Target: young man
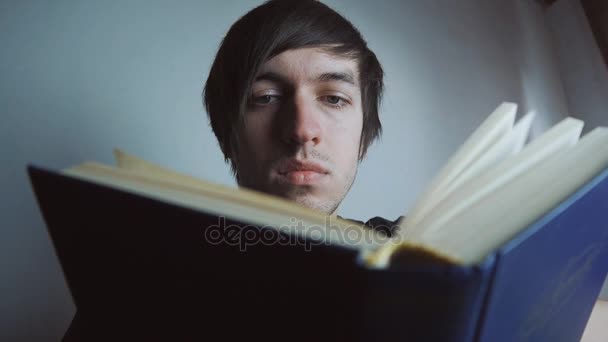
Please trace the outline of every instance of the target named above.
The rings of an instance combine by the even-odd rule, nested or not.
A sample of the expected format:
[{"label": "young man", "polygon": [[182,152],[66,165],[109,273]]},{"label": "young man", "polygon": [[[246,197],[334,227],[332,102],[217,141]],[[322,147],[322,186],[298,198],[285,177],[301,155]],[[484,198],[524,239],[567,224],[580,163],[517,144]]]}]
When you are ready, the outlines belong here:
[{"label": "young man", "polygon": [[[282,197],[330,215],[334,214],[355,180],[358,164],[364,157],[368,148],[381,132],[378,110],[383,88],[383,71],[375,55],[355,27],[346,19],[322,3],[311,0],[271,0],[254,9],[238,20],[231,28],[221,44],[205,86],[204,101],[212,127],[226,160],[230,165],[240,186]],[[392,223],[379,217],[367,222],[391,233]]]},{"label": "young man", "polygon": [[[376,57],[353,25],[333,10],[319,2],[311,0],[271,0],[249,12],[232,26],[220,47],[205,86],[204,101],[211,125],[226,159],[230,164],[239,185],[292,200],[305,206],[333,215],[354,182],[358,164],[364,157],[368,148],[381,132],[378,110],[383,88],[383,71]],[[77,315],[63,341],[79,341],[87,331],[85,323]],[[367,221],[367,225],[392,233],[394,223],[377,217]]]}]

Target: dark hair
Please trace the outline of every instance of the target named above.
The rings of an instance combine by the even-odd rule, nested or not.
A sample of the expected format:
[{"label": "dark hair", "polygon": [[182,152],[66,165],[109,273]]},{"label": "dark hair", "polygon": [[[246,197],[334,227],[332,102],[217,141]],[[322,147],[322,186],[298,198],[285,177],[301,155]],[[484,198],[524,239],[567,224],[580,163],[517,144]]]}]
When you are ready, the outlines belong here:
[{"label": "dark hair", "polygon": [[236,166],[231,158],[235,152],[236,140],[235,128],[242,118],[256,74],[263,63],[273,57],[287,50],[306,47],[318,47],[333,55],[349,58],[358,62],[363,112],[363,124],[360,145],[359,160],[363,158],[372,142],[381,135],[381,125],[378,114],[383,88],[383,70],[375,55],[368,47],[358,30],[346,19],[329,7],[315,0],[270,0],[252,10],[234,23],[223,40],[212,66],[203,93],[204,103],[212,127],[226,160],[231,162],[232,171],[236,173]]}]

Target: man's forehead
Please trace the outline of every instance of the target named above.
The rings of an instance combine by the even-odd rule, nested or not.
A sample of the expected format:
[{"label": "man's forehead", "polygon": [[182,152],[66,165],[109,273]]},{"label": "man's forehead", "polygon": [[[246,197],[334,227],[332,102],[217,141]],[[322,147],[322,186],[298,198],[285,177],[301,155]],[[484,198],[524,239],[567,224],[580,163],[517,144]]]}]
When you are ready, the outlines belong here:
[{"label": "man's forehead", "polygon": [[320,82],[342,81],[350,84],[354,86],[358,86],[358,68],[357,61],[345,56],[338,56],[329,53],[319,48],[303,48],[284,51],[262,64],[256,76],[256,80],[286,81],[288,80],[295,81]]}]

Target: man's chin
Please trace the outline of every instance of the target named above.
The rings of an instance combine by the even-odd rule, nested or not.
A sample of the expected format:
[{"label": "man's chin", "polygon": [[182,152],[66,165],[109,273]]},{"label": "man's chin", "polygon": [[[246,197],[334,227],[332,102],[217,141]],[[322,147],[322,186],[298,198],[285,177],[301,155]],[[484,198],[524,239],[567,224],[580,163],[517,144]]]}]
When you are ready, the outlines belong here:
[{"label": "man's chin", "polygon": [[330,201],[321,199],[309,193],[290,193],[280,197],[296,203],[307,208],[322,212],[322,213],[329,214],[333,214],[338,205]]},{"label": "man's chin", "polygon": [[332,214],[340,203],[327,198],[323,198],[322,194],[317,194],[319,187],[307,185],[297,185],[273,182],[274,184],[269,184],[265,187],[259,188],[250,187],[250,189],[273,195],[311,209],[319,211],[328,214]]}]

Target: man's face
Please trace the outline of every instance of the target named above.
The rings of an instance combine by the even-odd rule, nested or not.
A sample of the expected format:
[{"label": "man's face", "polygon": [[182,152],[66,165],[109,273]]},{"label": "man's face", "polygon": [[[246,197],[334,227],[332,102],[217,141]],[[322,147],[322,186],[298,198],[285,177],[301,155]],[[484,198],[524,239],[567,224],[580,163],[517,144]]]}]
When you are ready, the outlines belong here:
[{"label": "man's face", "polygon": [[264,63],[255,80],[243,124],[238,129],[237,153],[234,159],[239,177],[239,185],[292,200],[302,205],[328,213],[333,213],[347,193],[355,179],[358,163],[358,157],[363,118],[357,61],[331,56],[317,48],[303,48],[285,51]]}]

